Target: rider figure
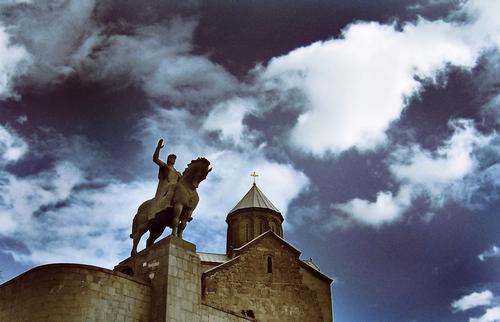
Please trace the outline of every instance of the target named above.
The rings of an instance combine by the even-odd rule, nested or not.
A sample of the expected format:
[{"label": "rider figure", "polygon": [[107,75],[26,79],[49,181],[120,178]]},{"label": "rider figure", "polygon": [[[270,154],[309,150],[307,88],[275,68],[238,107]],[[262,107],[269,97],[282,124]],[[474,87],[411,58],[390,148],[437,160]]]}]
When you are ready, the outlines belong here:
[{"label": "rider figure", "polygon": [[153,155],[153,160],[159,167],[158,177],[159,181],[155,195],[155,198],[159,198],[163,197],[166,193],[169,185],[177,183],[181,176],[181,175],[174,167],[176,159],[176,154],[169,154],[166,163],[159,159],[160,150],[164,147],[163,143],[163,139],[160,139]]}]

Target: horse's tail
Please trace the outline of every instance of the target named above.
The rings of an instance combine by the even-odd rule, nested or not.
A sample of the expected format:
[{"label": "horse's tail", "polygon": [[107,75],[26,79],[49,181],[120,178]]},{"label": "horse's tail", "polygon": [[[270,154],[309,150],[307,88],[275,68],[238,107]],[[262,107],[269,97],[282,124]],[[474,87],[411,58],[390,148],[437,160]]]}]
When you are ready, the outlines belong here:
[{"label": "horse's tail", "polygon": [[132,233],[128,236],[133,239],[134,238],[133,236],[137,230],[137,219],[138,215],[137,213],[134,217],[132,225]]}]

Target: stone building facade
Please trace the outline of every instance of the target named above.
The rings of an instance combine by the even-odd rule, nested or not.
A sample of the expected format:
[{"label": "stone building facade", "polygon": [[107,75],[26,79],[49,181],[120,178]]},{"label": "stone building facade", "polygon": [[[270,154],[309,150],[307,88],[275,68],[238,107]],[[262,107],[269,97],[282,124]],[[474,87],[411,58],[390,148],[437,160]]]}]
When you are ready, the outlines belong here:
[{"label": "stone building facade", "polygon": [[0,286],[0,321],[19,322],[65,321],[142,322],[204,322],[283,321],[333,322],[331,290],[331,279],[322,273],[313,262],[299,259],[300,251],[283,239],[282,216],[254,183],[250,190],[228,214],[227,250],[225,254],[197,253],[195,244],[170,236],[119,263],[113,271],[93,266],[73,264],[52,264],[34,268]]}]

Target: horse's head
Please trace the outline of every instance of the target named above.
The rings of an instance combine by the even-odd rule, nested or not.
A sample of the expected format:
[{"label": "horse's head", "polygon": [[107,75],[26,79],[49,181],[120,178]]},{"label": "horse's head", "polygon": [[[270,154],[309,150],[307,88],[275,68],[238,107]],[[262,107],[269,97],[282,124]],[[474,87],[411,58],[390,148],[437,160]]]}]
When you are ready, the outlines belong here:
[{"label": "horse's head", "polygon": [[208,174],[211,170],[213,169],[209,167],[210,163],[207,159],[203,158],[197,158],[196,160],[192,160],[184,171],[182,175],[182,179],[192,184],[196,188],[198,187],[201,181],[205,180]]}]

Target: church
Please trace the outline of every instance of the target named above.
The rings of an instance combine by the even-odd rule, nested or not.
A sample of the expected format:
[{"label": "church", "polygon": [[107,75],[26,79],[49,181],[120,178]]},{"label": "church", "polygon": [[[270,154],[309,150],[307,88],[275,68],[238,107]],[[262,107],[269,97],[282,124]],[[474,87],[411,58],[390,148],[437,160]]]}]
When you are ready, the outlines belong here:
[{"label": "church", "polygon": [[250,189],[227,215],[227,237],[226,254],[196,252],[196,245],[174,236],[169,236],[124,260],[112,270],[93,266],[76,264],[52,264],[36,267],[5,283],[0,286],[0,321],[19,322],[65,321],[142,322],[236,322],[251,321],[282,322],[289,321],[328,322],[333,321],[331,287],[332,279],[324,275],[313,261],[300,259],[301,252],[284,239],[282,214],[254,183]]}]

